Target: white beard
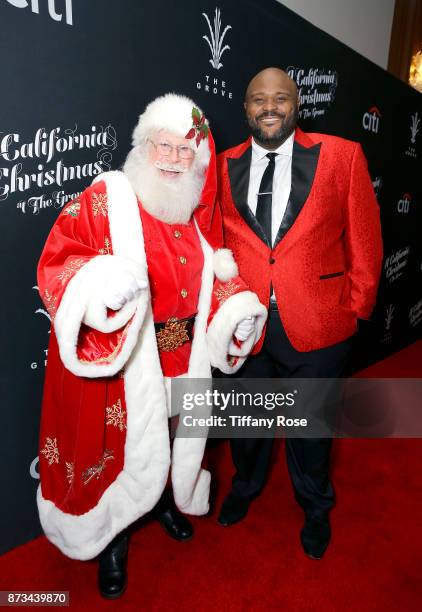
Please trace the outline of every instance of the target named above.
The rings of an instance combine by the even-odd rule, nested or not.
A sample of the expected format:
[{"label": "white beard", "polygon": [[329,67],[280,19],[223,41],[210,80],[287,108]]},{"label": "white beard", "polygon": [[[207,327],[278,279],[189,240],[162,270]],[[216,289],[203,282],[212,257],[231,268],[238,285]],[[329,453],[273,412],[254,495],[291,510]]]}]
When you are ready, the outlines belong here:
[{"label": "white beard", "polygon": [[142,205],[149,214],[162,221],[169,224],[188,224],[194,210],[198,205],[204,182],[204,174],[199,175],[195,168],[195,161],[190,169],[182,174],[176,179],[167,179],[161,175],[159,169],[150,163],[141,147],[135,147],[128,153],[123,169]]}]

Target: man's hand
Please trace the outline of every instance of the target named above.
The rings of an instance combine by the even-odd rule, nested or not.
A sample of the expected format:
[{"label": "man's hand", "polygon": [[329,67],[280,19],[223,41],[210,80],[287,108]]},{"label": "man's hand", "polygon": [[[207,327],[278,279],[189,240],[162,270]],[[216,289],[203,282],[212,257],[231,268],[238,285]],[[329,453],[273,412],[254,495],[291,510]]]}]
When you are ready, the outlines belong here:
[{"label": "man's hand", "polygon": [[113,310],[120,310],[125,304],[138,296],[143,288],[144,289],[148,286],[148,282],[144,279],[137,278],[129,272],[125,272],[110,279],[106,287],[104,298],[104,302],[107,307]]},{"label": "man's hand", "polygon": [[239,322],[234,332],[234,336],[240,341],[245,341],[255,330],[255,317],[248,317]]}]

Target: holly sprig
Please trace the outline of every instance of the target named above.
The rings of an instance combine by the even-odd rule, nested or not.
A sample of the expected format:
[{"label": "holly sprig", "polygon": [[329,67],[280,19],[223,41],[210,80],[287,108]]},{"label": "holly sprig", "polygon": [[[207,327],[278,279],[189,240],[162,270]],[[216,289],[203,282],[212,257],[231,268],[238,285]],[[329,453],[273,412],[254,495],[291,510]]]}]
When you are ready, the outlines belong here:
[{"label": "holly sprig", "polygon": [[198,147],[201,141],[208,137],[209,130],[208,126],[205,122],[205,115],[200,112],[198,108],[194,107],[192,109],[192,127],[184,138],[189,139],[195,138],[196,146]]}]

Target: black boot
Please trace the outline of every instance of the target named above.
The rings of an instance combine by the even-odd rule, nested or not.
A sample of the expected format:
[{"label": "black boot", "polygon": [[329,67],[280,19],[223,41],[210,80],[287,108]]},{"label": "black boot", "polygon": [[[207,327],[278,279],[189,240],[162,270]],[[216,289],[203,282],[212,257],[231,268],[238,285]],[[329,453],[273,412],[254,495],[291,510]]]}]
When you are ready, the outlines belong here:
[{"label": "black boot", "polygon": [[300,538],[304,552],[308,556],[312,559],[320,560],[323,556],[330,542],[331,534],[330,523],[328,513],[325,513],[320,516],[316,517],[307,514],[305,517],[305,522],[300,534]]},{"label": "black boot", "polygon": [[177,508],[174,502],[172,493],[170,489],[166,489],[154,510],[154,515],[169,536],[179,541],[186,541],[191,539],[193,535],[193,527],[191,523]]},{"label": "black boot", "polygon": [[128,531],[125,529],[117,535],[99,555],[99,562],[98,583],[100,592],[103,597],[110,599],[118,598],[122,595],[126,588],[127,582],[127,571],[126,573],[128,550],[128,539],[129,541]]},{"label": "black boot", "polygon": [[249,507],[250,501],[240,497],[231,492],[225,499],[223,503],[217,520],[220,525],[225,526],[230,526],[242,520],[247,515]]}]

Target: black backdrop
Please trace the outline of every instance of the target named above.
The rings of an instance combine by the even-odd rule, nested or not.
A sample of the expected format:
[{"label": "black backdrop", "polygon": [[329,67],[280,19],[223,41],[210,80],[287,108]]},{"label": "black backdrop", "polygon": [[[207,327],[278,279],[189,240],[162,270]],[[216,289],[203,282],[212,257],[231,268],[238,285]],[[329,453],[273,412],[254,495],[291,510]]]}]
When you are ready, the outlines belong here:
[{"label": "black backdrop", "polygon": [[385,261],[377,306],[372,319],[360,333],[354,368],[364,366],[421,337],[422,295],[421,199],[420,184],[422,97],[355,52],[314,27],[273,0],[195,0],[150,2],[99,0],[0,0],[0,121],[1,325],[1,488],[4,498],[0,508],[0,553],[35,536],[40,530],[36,513],[35,492],[38,481],[36,456],[41,395],[50,322],[36,291],[36,264],[47,235],[63,204],[87,185],[100,170],[119,169],[129,148],[131,131],[146,102],[170,90],[192,96],[209,116],[219,151],[247,137],[242,105],[244,88],[252,75],[270,64],[285,68],[297,80],[302,97],[301,126],[305,131],[327,132],[362,142],[381,208],[385,250]]}]

